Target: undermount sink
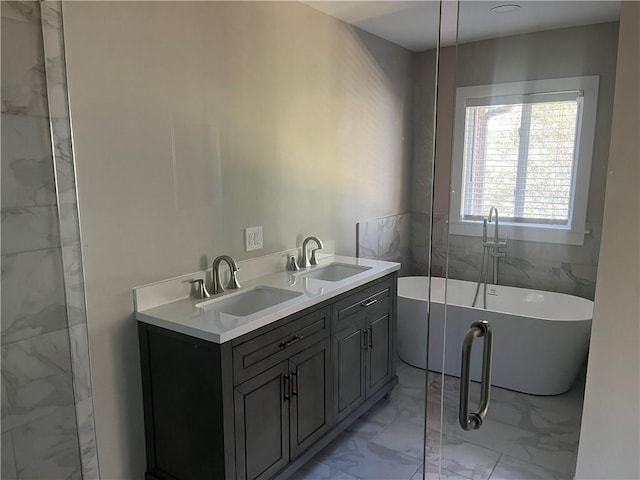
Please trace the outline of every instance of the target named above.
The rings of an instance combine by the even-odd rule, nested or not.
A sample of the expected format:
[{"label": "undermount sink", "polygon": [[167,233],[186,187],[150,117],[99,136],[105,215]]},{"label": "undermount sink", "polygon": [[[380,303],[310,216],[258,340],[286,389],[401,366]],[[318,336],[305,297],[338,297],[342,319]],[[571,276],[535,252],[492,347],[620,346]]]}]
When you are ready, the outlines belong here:
[{"label": "undermount sink", "polygon": [[367,266],[360,266],[338,263],[332,263],[325,266],[312,267],[312,271],[302,273],[299,275],[308,278],[332,282],[340,281],[363,272],[372,268]]},{"label": "undermount sink", "polygon": [[301,295],[301,293],[269,287],[259,286],[249,290],[210,300],[196,304],[196,307],[207,309],[213,309],[221,313],[236,316],[248,316],[292,299]]}]

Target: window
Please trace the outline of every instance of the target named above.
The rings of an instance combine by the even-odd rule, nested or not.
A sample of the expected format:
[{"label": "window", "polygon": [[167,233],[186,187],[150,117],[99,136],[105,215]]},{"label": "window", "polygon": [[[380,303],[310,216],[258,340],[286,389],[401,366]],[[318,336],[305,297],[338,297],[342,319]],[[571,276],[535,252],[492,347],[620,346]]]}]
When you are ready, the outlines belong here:
[{"label": "window", "polygon": [[503,233],[514,239],[574,244],[583,244],[596,110],[598,77],[575,77],[571,78],[459,88],[457,92],[452,173],[452,215],[450,227],[451,234],[480,235],[482,220],[492,205],[499,209]]}]

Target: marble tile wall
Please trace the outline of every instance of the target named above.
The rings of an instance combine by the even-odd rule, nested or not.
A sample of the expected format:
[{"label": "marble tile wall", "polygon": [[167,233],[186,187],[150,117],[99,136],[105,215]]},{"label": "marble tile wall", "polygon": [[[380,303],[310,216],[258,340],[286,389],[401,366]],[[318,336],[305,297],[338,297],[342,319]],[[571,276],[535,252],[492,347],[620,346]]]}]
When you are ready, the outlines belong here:
[{"label": "marble tile wall", "polygon": [[[593,300],[595,292],[595,283],[597,271],[600,232],[594,232],[585,238],[584,247],[536,242],[509,240],[505,258],[499,261],[499,284],[569,294]],[[433,271],[435,276],[444,276],[447,268],[447,250],[449,255],[448,262],[448,272],[449,278],[473,281],[477,281],[482,260],[482,238],[453,235],[447,236],[446,219],[443,215],[438,219],[434,218]]]},{"label": "marble tile wall", "polygon": [[[55,2],[1,2],[2,38],[2,145],[2,252],[2,478],[97,478],[97,465],[82,273],[68,113],[66,109],[66,92],[59,3]],[[54,148],[52,153],[50,126],[53,126]]]},{"label": "marble tile wall", "polygon": [[357,246],[356,253],[357,257],[400,262],[402,266],[399,272],[400,276],[422,275],[428,275],[430,251],[429,247],[431,231],[430,214],[415,211],[366,221],[359,222],[356,227],[357,231]]},{"label": "marble tile wall", "polygon": [[376,219],[358,222],[356,227],[357,231],[356,239],[357,243],[356,257],[397,262],[401,263],[400,276],[411,275],[413,262],[411,255],[410,232],[411,215],[406,213]]}]

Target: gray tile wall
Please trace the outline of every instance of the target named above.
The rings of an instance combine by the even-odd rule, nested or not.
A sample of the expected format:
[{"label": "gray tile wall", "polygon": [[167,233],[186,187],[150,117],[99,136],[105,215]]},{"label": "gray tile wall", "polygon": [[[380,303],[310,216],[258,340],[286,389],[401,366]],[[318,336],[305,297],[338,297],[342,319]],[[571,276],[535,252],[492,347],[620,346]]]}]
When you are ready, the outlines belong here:
[{"label": "gray tile wall", "polygon": [[[2,189],[2,331],[2,478],[97,478],[97,468],[82,271],[75,198],[75,189],[66,100],[66,85],[61,85],[64,75],[58,2],[43,3],[45,21],[41,23],[40,2],[1,2],[2,40],[2,119],[1,167]],[[55,142],[55,152],[51,152],[50,112]],[[43,49],[43,34],[48,47],[46,55]],[[56,175],[59,188],[56,192]]]}]

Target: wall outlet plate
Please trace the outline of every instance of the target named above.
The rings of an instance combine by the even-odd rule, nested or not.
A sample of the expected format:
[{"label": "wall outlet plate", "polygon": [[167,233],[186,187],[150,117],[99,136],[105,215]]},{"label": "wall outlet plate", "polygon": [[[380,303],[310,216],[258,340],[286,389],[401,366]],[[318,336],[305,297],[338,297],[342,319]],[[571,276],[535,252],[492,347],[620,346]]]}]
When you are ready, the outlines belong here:
[{"label": "wall outlet plate", "polygon": [[251,251],[261,249],[263,248],[263,233],[262,226],[258,226],[256,227],[251,227],[245,228],[245,251]]}]

